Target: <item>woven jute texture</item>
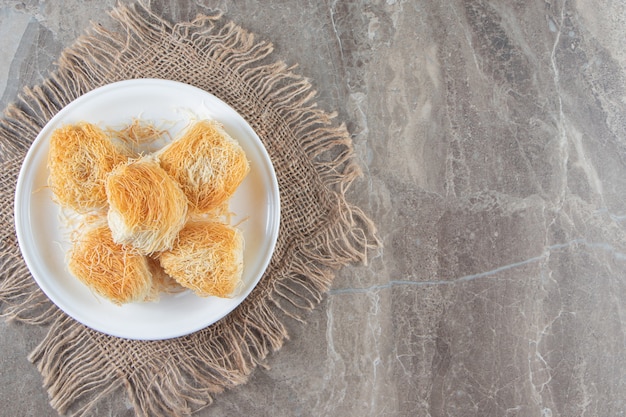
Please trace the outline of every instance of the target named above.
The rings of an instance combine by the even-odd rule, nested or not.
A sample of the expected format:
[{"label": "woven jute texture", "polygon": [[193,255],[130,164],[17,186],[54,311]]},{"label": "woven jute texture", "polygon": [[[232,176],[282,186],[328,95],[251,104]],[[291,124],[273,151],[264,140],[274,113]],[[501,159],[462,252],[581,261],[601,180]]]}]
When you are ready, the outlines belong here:
[{"label": "woven jute texture", "polygon": [[[54,71],[40,86],[24,89],[18,100],[7,108],[0,123],[0,160],[3,174],[0,178],[0,303],[4,318],[50,328],[47,335],[29,357],[40,371],[52,405],[59,413],[79,416],[92,415],[94,407],[104,398],[123,390],[139,416],[186,416],[211,403],[213,395],[245,382],[255,367],[270,353],[279,349],[287,337],[286,320],[302,320],[305,313],[316,306],[331,284],[337,270],[345,265],[366,262],[368,251],[379,245],[374,226],[362,210],[346,201],[345,192],[360,172],[353,159],[351,139],[344,125],[334,121],[335,116],[316,108],[311,84],[284,63],[272,59],[272,44],[254,39],[253,35],[221,16],[200,16],[189,22],[171,23],[156,15],[147,4],[137,3],[112,9],[113,24],[106,28],[96,25],[62,54]],[[214,325],[182,338],[158,341],[140,341],[115,338],[87,328],[62,313],[38,288],[22,258],[12,226],[15,184],[22,161],[32,141],[48,120],[71,101],[94,88],[116,81],[140,78],[158,78],[180,81],[204,89],[228,103],[245,118],[265,144],[277,173],[281,198],[281,225],[277,247],[265,275],[250,296],[232,313]]]}]

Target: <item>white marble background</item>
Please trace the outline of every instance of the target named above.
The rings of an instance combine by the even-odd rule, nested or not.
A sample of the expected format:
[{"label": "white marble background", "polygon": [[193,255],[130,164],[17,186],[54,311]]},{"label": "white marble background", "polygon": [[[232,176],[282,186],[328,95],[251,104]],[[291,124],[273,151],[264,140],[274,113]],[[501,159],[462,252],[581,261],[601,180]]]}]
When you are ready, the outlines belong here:
[{"label": "white marble background", "polygon": [[[158,1],[154,4],[172,19],[183,19],[213,8],[276,46],[275,58],[299,65],[298,71],[313,80],[321,107],[336,111],[351,131],[364,176],[352,186],[350,197],[376,221],[385,249],[371,255],[369,265],[343,269],[322,304],[308,316],[306,326],[290,322],[291,340],[267,361],[268,369],[257,369],[249,383],[217,397],[214,404],[197,416],[551,416],[626,416],[626,58],[626,3],[622,0],[443,0],[375,0]],[[22,87],[37,84],[53,69],[56,57],[93,21],[106,24],[114,0],[21,1],[0,0],[0,103],[4,109]],[[46,330],[2,321],[0,331],[0,416],[53,416],[36,369],[25,359]],[[102,403],[95,416],[131,416],[130,406],[121,394]]]}]

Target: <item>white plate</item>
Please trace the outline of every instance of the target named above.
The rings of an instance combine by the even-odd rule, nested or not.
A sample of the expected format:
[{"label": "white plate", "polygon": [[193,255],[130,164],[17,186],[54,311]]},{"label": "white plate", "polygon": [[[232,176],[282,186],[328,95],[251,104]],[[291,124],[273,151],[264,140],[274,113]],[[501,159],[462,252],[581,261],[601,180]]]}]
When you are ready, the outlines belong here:
[{"label": "white plate", "polygon": [[[224,317],[241,303],[260,280],[271,258],[277,238],[280,218],[279,192],[274,170],[264,146],[254,131],[236,111],[214,96],[200,89],[177,82],[153,79],[139,79],[110,84],[92,91],[77,99],[64,108],[48,122],[29,149],[18,178],[15,200],[15,219],[18,241],[25,261],[37,283],[49,298],[68,315],[91,328],[118,337],[149,340],[164,339],[186,335],[212,324]],[[235,214],[233,225],[245,219],[239,226],[245,238],[243,288],[239,296],[231,299],[201,298],[188,291],[172,295],[162,295],[159,302],[129,304],[120,307],[96,295],[68,272],[65,257],[69,247],[66,222],[61,220],[61,208],[51,200],[51,191],[47,188],[49,137],[54,130],[64,124],[86,121],[105,126],[122,126],[139,117],[157,125],[166,121],[167,127],[173,137],[184,128],[189,119],[194,117],[215,119],[223,124],[227,132],[242,145],[250,162],[251,170],[232,198],[229,206]]]}]

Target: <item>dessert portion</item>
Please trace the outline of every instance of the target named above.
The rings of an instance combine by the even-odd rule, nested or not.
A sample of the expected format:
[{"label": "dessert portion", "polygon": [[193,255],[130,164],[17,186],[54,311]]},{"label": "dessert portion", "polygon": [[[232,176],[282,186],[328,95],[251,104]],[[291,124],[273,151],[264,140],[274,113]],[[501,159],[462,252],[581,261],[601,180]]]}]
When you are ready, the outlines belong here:
[{"label": "dessert portion", "polygon": [[194,213],[205,213],[218,208],[229,199],[249,172],[250,167],[244,151],[236,140],[229,135],[217,121],[202,120],[193,124],[184,132],[182,136],[165,147],[157,154],[162,168],[179,183],[190,203],[190,211]]},{"label": "dessert portion", "polygon": [[243,254],[244,240],[240,231],[230,225],[214,221],[194,221],[187,224],[181,231],[173,248],[159,254],[158,259],[165,272],[181,285],[192,290],[199,296],[208,296],[227,297],[235,291],[241,277],[243,269]]},{"label": "dessert portion", "polygon": [[138,152],[136,147],[144,141],[153,143],[162,134],[142,121],[134,120],[132,125],[119,131],[84,122],[64,126],[52,132],[48,159],[49,177],[48,182],[56,202],[65,209],[73,210],[78,216],[68,255],[68,270],[78,279],[96,293],[116,304],[158,300],[160,293],[171,293],[189,289],[199,296],[232,297],[236,292],[242,278],[244,240],[242,232],[228,223],[228,202],[251,169],[244,150],[217,121],[203,120],[194,122],[179,136],[158,150]]},{"label": "dessert portion", "polygon": [[107,199],[109,207],[107,216],[108,224],[112,232],[114,241],[123,245],[130,245],[144,255],[149,255],[163,250],[170,249],[187,220],[187,213],[188,201],[177,182],[162,169],[157,161],[149,157],[143,157],[117,166],[110,173],[106,178],[105,187]]},{"label": "dessert portion", "polygon": [[48,167],[50,172],[48,183],[58,204],[82,213],[96,209],[104,209],[108,203],[104,186],[107,175],[119,164],[126,162],[130,155],[130,151],[126,148],[113,142],[103,130],[91,123],[79,123],[61,127],[53,132],[50,139],[50,148],[48,156]]},{"label": "dessert portion", "polygon": [[103,226],[90,227],[78,237],[69,253],[68,262],[68,268],[73,275],[96,293],[119,305],[132,302],[143,301],[149,296],[152,285],[152,276],[147,258],[131,247],[120,245],[114,241],[109,228],[105,225]]}]

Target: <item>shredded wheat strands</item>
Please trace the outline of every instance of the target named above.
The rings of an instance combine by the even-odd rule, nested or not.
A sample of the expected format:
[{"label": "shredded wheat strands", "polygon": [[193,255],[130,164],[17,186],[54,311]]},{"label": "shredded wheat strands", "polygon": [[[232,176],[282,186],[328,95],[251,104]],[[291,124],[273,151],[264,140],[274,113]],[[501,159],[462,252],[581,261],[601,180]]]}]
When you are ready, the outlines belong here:
[{"label": "shredded wheat strands", "polygon": [[131,248],[125,247],[114,242],[109,228],[105,225],[89,229],[75,242],[69,254],[68,266],[71,273],[96,293],[118,305],[138,301],[142,301],[148,296],[152,286],[151,274],[146,258]]},{"label": "shredded wheat strands", "polygon": [[152,277],[152,287],[145,301],[159,301],[161,294],[172,294],[179,293],[186,290],[186,289],[178,283],[164,271],[157,258],[153,257],[147,257],[148,264]]},{"label": "shredded wheat strands", "polygon": [[50,172],[48,183],[53,193],[55,199],[61,206],[71,208],[79,212],[84,212],[94,209],[102,209],[106,207],[107,199],[104,184],[106,177],[114,167],[128,160],[128,151],[120,146],[113,144],[103,130],[90,123],[79,123],[61,127],[53,131],[50,140],[50,149],[48,157],[48,167]]},{"label": "shredded wheat strands", "polygon": [[179,183],[189,200],[191,212],[205,213],[221,205],[230,198],[248,173],[250,168],[244,151],[235,139],[229,136],[220,124],[214,121],[203,120],[193,123],[183,135],[159,152],[158,157],[162,167]]},{"label": "shredded wheat strands", "polygon": [[186,197],[178,185],[155,161],[147,156],[119,166],[108,176],[105,184],[108,201],[110,206],[107,217],[114,241],[119,244],[130,245],[145,255],[171,248],[179,232],[186,222],[188,202]]},{"label": "shredded wheat strands", "polygon": [[237,229],[229,225],[218,222],[206,221],[191,221],[181,231],[175,245],[171,250],[163,252],[159,255],[159,260],[166,273],[175,279],[179,284],[192,290],[199,296],[207,296],[228,297],[232,296],[241,280],[243,268],[243,251],[244,241],[241,232]]},{"label": "shredded wheat strands", "polygon": [[105,129],[111,137],[120,141],[131,150],[134,154],[139,155],[143,153],[148,153],[154,150],[155,143],[165,139],[171,140],[168,130],[163,128],[159,128],[152,123],[135,117],[132,122],[122,128],[116,129],[110,127]]}]

